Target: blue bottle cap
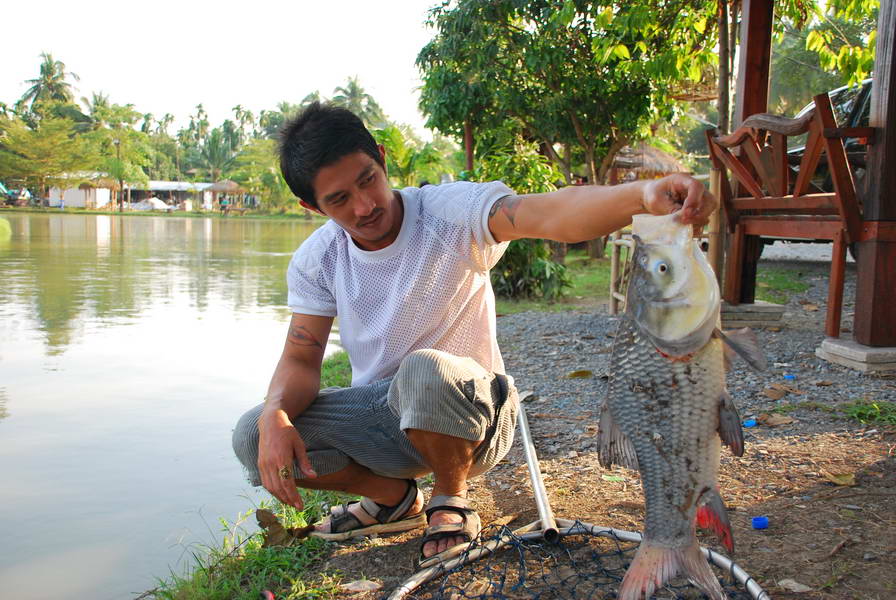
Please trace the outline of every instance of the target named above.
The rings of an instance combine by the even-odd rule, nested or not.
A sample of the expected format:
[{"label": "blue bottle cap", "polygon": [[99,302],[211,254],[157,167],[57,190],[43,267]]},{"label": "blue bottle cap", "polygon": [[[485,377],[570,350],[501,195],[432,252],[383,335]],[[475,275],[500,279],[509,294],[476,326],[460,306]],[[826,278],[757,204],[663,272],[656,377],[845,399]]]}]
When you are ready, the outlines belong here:
[{"label": "blue bottle cap", "polygon": [[752,527],[757,530],[764,529],[768,528],[769,521],[767,516],[757,516],[752,518]]},{"label": "blue bottle cap", "polygon": [[794,380],[796,379],[795,375],[791,374],[784,374],[783,377],[786,380]]},{"label": "blue bottle cap", "polygon": [[757,421],[754,419],[748,419],[743,422],[743,427],[749,428],[754,427],[757,425]]}]

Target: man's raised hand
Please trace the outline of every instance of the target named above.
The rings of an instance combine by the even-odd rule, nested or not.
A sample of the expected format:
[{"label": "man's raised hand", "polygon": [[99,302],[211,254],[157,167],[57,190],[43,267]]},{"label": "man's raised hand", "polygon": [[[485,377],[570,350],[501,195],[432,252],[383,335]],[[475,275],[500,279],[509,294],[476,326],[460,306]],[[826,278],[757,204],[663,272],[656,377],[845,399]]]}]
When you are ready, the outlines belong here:
[{"label": "man's raised hand", "polygon": [[698,227],[705,225],[718,206],[718,202],[714,196],[706,190],[703,184],[692,177],[684,174],[673,174],[650,182],[644,187],[642,200],[645,210],[652,214],[661,215],[668,214],[676,210],[681,210],[681,222],[685,224],[692,224]]}]

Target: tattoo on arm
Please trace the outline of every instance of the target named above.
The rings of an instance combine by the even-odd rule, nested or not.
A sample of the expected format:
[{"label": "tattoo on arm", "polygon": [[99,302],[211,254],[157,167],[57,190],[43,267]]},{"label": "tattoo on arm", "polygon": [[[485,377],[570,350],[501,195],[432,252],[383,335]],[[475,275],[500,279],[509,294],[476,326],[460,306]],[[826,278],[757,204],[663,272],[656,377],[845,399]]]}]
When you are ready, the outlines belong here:
[{"label": "tattoo on arm", "polygon": [[322,344],[314,337],[306,327],[302,326],[291,326],[289,330],[287,341],[292,344],[298,346],[323,348]]},{"label": "tattoo on arm", "polygon": [[489,218],[493,217],[500,210],[508,219],[512,226],[515,226],[515,219],[521,198],[516,196],[506,196],[497,200],[492,206],[489,212]]}]

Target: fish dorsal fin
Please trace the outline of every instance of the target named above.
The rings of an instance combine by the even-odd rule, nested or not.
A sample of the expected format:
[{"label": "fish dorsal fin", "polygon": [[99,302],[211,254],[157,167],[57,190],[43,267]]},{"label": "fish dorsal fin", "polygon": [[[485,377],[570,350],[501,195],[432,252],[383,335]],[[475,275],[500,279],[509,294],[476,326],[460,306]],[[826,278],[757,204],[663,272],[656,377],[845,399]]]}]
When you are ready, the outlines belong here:
[{"label": "fish dorsal fin", "polygon": [[727,391],[723,391],[719,401],[719,420],[718,433],[723,443],[729,447],[735,456],[743,456],[744,450],[744,441],[742,427],[739,415],[733,400]]},{"label": "fish dorsal fin", "polygon": [[730,362],[733,353],[740,357],[752,368],[757,371],[764,371],[767,367],[767,362],[764,354],[761,350],[757,339],[754,332],[748,328],[744,328],[737,330],[733,330],[723,333],[720,329],[716,328],[713,332],[713,336],[718,338],[725,344],[725,355],[726,361]]},{"label": "fish dorsal fin", "polygon": [[606,400],[601,407],[598,432],[599,461],[602,467],[608,468],[614,464],[634,470],[638,470],[638,463],[635,450],[631,442],[615,422]]}]

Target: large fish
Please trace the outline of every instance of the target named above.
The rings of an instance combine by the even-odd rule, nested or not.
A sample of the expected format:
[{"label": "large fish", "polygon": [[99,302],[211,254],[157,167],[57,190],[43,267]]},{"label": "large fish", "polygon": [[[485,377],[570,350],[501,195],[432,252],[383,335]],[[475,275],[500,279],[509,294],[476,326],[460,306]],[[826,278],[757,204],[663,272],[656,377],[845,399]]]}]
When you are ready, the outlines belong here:
[{"label": "large fish", "polygon": [[[642,543],[620,586],[619,600],[646,598],[676,574],[681,573],[714,600],[723,600],[726,596],[702,553],[695,534],[695,525],[714,530],[728,550],[733,552],[733,540],[725,506],[719,494],[717,478],[721,442],[729,446],[735,455],[743,455],[743,436],[737,410],[726,391],[723,341],[731,342],[720,330],[720,296],[714,274],[692,237],[692,227],[680,223],[676,214],[665,216],[636,216],[633,225],[634,250],[625,312],[622,316],[612,353],[607,397],[601,411],[599,434],[600,463],[605,466],[615,464],[640,470],[645,498],[646,516]],[[747,338],[734,343],[737,351],[759,368],[762,359]]]}]

